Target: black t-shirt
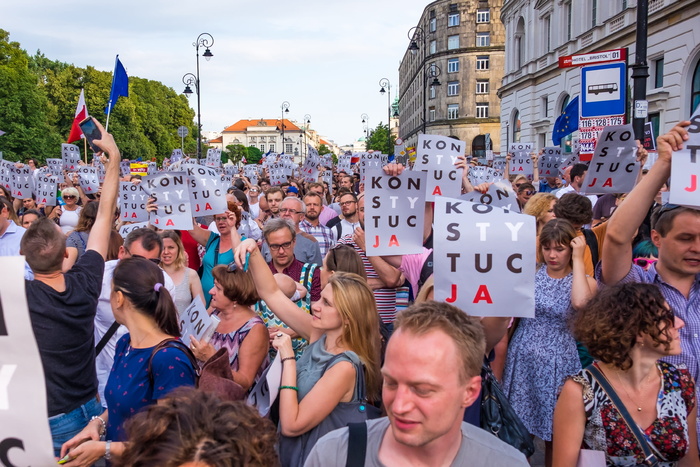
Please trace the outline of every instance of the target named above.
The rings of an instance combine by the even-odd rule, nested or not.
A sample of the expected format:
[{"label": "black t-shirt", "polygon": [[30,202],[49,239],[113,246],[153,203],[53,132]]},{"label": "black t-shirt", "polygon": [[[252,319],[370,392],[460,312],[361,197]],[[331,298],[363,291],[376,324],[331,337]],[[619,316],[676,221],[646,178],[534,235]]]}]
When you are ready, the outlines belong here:
[{"label": "black t-shirt", "polygon": [[60,292],[39,281],[25,281],[26,292],[32,326],[41,357],[46,385],[49,417],[72,411],[96,395],[98,387],[95,364],[94,320],[104,272],[104,261],[100,254],[89,249],[65,275],[66,291]]}]

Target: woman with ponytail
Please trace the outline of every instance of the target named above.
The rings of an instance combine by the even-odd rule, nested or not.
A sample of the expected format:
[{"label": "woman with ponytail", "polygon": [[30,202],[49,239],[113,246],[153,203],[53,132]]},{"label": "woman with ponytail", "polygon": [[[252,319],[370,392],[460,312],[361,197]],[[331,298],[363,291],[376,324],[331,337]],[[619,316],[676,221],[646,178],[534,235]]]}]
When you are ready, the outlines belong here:
[{"label": "woman with ponytail", "polygon": [[[105,397],[108,408],[100,417],[94,417],[84,430],[62,446],[61,455],[69,459],[65,466],[89,466],[102,457],[108,460],[121,454],[126,440],[123,428],[124,422],[144,407],[156,403],[174,389],[183,386],[193,386],[195,382],[195,371],[186,352],[175,346],[162,346],[155,350],[161,342],[180,337],[178,314],[170,294],[163,285],[164,281],[163,271],[154,263],[142,257],[123,258],[114,270],[111,300],[112,309],[117,322],[126,326],[129,332],[117,342],[114,363],[105,390]],[[105,441],[100,441],[101,435],[105,435]]]}]

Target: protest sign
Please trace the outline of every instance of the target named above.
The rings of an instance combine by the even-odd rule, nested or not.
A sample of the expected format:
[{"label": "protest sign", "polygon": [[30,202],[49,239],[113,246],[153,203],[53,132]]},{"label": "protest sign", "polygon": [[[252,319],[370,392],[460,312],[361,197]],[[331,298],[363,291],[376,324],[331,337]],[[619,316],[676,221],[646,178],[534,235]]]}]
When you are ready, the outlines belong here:
[{"label": "protest sign", "polygon": [[148,163],[138,162],[131,162],[130,165],[129,172],[131,175],[135,175],[144,177],[148,175]]},{"label": "protest sign", "polygon": [[366,171],[369,169],[380,169],[382,166],[382,154],[377,152],[371,153],[362,153],[359,165],[360,169],[360,179],[361,183],[366,183]]},{"label": "protest sign", "polygon": [[443,136],[420,134],[418,138],[418,153],[414,169],[428,172],[426,187],[426,201],[434,201],[436,196],[458,197],[461,192],[461,184],[462,170],[455,167],[458,157],[463,156],[466,144],[462,141]]},{"label": "protest sign", "polygon": [[193,229],[191,207],[186,172],[163,172],[158,174],[145,177],[141,185],[148,195],[153,198],[158,208],[148,214],[150,224],[162,229],[171,230],[189,230]]},{"label": "protest sign", "polygon": [[683,145],[683,149],[674,152],[672,157],[671,178],[669,198],[670,203],[700,209],[700,197],[698,193],[698,178],[700,178],[700,106],[697,107],[690,120],[692,124],[687,127],[689,139]]},{"label": "protest sign", "polygon": [[79,177],[79,184],[81,188],[85,194],[94,194],[98,192],[100,188],[98,169],[94,167],[86,166],[79,166],[77,170]]},{"label": "protest sign", "polygon": [[503,178],[503,174],[496,169],[484,166],[477,166],[469,168],[468,174],[468,179],[470,183],[474,186],[484,183],[490,183],[495,182]]},{"label": "protest sign", "polygon": [[142,222],[122,225],[119,230],[120,236],[125,239],[131,231],[143,228],[148,228],[150,222],[146,221]]},{"label": "protest sign", "polygon": [[270,181],[270,186],[277,186],[288,181],[287,177],[284,172],[284,168],[281,162],[276,162],[269,165],[268,169]]},{"label": "protest sign", "polygon": [[120,182],[119,203],[121,213],[119,220],[133,222],[140,222],[147,221],[149,216],[146,207],[148,196],[146,192],[142,189],[141,184],[134,184],[130,182]]},{"label": "protest sign", "polygon": [[183,159],[183,154],[181,149],[176,149],[172,151],[170,158],[170,163],[173,164]]},{"label": "protest sign", "polygon": [[221,149],[215,148],[209,148],[207,152],[205,163],[206,166],[211,167],[219,167],[221,164]]},{"label": "protest sign", "polygon": [[224,213],[227,209],[227,203],[225,195],[225,189],[222,183],[221,176],[211,167],[198,166],[194,167],[187,167],[189,192],[192,212],[197,216],[211,215]]},{"label": "protest sign", "polygon": [[30,319],[26,296],[24,279],[25,267],[24,257],[18,256],[11,257],[7,256],[0,258],[0,421],[0,464],[4,466],[42,466],[57,465],[53,454],[52,441],[47,414],[47,398],[43,367]]},{"label": "protest sign", "polygon": [[491,184],[487,192],[483,194],[477,191],[473,191],[460,196],[460,199],[474,203],[487,205],[501,208],[509,211],[520,212],[520,208],[517,201],[517,196],[510,182],[503,180]]},{"label": "protest sign", "polygon": [[561,148],[559,147],[544,147],[538,161],[539,177],[559,177],[559,169],[562,163]]},{"label": "protest sign", "polygon": [[318,167],[320,163],[320,157],[309,154],[306,158],[302,167],[301,172],[305,181],[308,183],[313,183],[317,181],[319,172]]},{"label": "protest sign", "polygon": [[81,158],[79,149],[77,145],[62,143],[62,154],[63,170],[70,172],[72,172],[76,170],[79,164]]},{"label": "protest sign", "polygon": [[509,168],[509,174],[516,174],[531,175],[534,173],[534,169],[530,153],[533,149],[533,143],[511,143],[510,148],[511,158]]},{"label": "protest sign", "polygon": [[400,176],[388,176],[380,169],[369,169],[366,174],[367,178],[365,184],[366,193],[365,214],[365,239],[367,256],[398,255],[419,253],[423,252],[423,234],[425,207],[425,186],[427,174],[421,171],[404,171]]},{"label": "protest sign", "polygon": [[227,174],[224,174],[220,175],[221,182],[223,187],[230,187],[232,184],[232,176]]},{"label": "protest sign", "polygon": [[338,163],[336,168],[337,172],[343,171],[347,174],[350,175],[354,174],[351,168],[351,162],[352,154],[346,154],[341,154],[338,158]]},{"label": "protest sign", "polygon": [[47,158],[46,160],[49,173],[57,177],[57,178],[61,183],[64,181],[63,172],[63,160],[55,158]]},{"label": "protest sign", "polygon": [[505,157],[497,156],[499,157],[494,157],[493,161],[492,162],[492,168],[493,168],[504,174],[507,162]]},{"label": "protest sign", "polygon": [[5,187],[9,191],[11,191],[13,187],[13,175],[15,168],[15,164],[10,161],[0,160],[0,184]]},{"label": "protest sign", "polygon": [[120,175],[123,177],[129,175],[130,175],[130,161],[128,160],[124,160],[120,161]]},{"label": "protest sign", "polygon": [[534,285],[536,257],[535,250],[536,229],[534,217],[452,198],[438,197],[435,203],[434,256],[435,300],[453,304],[473,316],[534,317]]},{"label": "protest sign", "polygon": [[158,172],[158,167],[157,162],[151,161],[147,163],[147,173],[148,175],[152,175]]},{"label": "protest sign", "polygon": [[58,184],[57,177],[47,174],[37,174],[35,193],[36,201],[37,204],[42,204],[48,206],[55,206],[57,201],[56,197]]},{"label": "protest sign", "polygon": [[644,128],[644,134],[642,142],[642,146],[648,151],[656,151],[656,143],[654,135],[653,126],[652,122],[646,122]]},{"label": "protest sign", "polygon": [[278,395],[281,383],[282,371],[282,364],[280,358],[279,351],[271,364],[263,373],[258,381],[251,390],[247,400],[248,404],[258,409],[259,413],[262,417],[267,417],[271,407],[275,401]]},{"label": "protest sign", "polygon": [[97,168],[99,182],[100,184],[104,182],[105,177],[106,173],[106,170],[103,163],[102,162],[99,157],[93,157],[92,166],[96,168]]},{"label": "protest sign", "polygon": [[34,182],[31,169],[29,166],[23,166],[22,168],[12,167],[12,173],[11,193],[14,198],[22,199],[31,197],[33,190],[33,184]]},{"label": "protest sign", "polygon": [[632,124],[624,125],[605,127],[598,139],[592,159],[583,181],[580,192],[584,194],[629,193],[634,186],[641,166],[636,162],[637,146],[634,135]]},{"label": "protest sign", "polygon": [[208,314],[205,304],[199,296],[195,296],[190,305],[179,314],[179,322],[181,333],[181,339],[188,347],[191,342],[191,337],[202,343],[208,343],[220,322],[219,316]]}]

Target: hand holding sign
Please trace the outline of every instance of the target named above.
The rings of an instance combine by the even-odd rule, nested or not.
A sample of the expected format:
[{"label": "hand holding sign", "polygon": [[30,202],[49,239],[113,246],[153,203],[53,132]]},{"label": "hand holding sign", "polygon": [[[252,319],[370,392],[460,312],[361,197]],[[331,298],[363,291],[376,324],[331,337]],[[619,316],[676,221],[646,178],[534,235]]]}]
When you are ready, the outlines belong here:
[{"label": "hand holding sign", "polygon": [[659,154],[659,160],[667,160],[673,149],[673,154],[671,166],[671,179],[669,199],[671,203],[700,209],[700,197],[698,193],[698,178],[700,178],[700,124],[700,105],[689,121],[679,123],[667,134],[659,137],[657,141]]}]

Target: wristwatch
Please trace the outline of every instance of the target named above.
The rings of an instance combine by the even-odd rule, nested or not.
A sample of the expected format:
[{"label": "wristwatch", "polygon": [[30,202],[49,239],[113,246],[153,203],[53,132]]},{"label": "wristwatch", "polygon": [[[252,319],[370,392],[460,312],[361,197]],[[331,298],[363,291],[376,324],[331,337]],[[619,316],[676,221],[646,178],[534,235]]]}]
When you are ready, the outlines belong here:
[{"label": "wristwatch", "polygon": [[107,460],[111,460],[111,440],[107,440],[105,446],[105,453],[104,458]]}]

